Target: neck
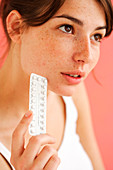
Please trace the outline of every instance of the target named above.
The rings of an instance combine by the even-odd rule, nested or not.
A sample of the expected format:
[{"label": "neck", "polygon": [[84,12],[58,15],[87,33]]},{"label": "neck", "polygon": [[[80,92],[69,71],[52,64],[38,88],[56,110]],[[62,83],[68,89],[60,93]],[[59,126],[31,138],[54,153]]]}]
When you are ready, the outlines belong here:
[{"label": "neck", "polygon": [[28,107],[29,89],[29,76],[24,73],[21,67],[19,51],[19,46],[17,45],[12,45],[10,49],[9,53],[5,62],[3,66],[0,71],[0,106],[1,106],[0,108],[6,108],[7,105],[9,110],[11,106],[15,107],[15,111],[17,109],[20,113],[21,111],[20,107],[21,109],[22,107],[25,112],[26,108],[28,111]]}]

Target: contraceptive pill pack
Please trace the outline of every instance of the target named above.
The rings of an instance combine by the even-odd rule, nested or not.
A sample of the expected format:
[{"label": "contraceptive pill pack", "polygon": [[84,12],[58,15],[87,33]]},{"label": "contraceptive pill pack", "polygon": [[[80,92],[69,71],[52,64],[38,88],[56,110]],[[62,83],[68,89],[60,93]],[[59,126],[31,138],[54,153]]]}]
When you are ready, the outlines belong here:
[{"label": "contraceptive pill pack", "polygon": [[30,109],[33,113],[33,118],[29,126],[29,134],[33,136],[46,133],[46,112],[47,96],[47,80],[46,78],[36,74],[32,73],[30,77],[30,81],[29,98],[29,111]]}]

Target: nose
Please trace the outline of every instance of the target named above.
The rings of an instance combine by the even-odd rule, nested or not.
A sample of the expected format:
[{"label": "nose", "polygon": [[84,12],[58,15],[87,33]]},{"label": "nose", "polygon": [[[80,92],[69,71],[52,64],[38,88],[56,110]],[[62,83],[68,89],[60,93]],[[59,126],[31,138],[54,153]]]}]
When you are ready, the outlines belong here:
[{"label": "nose", "polygon": [[82,40],[78,39],[80,40],[76,40],[75,44],[76,48],[75,46],[75,52],[73,56],[73,60],[78,63],[89,63],[91,59],[91,52],[90,39],[86,36],[85,38],[85,36],[80,39]]}]

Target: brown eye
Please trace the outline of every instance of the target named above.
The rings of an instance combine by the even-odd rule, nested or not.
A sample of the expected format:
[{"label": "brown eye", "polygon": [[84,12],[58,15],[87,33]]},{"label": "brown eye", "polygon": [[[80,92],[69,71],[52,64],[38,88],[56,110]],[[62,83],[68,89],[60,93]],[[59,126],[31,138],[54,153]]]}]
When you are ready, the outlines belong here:
[{"label": "brown eye", "polygon": [[92,36],[91,39],[98,42],[101,42],[102,38],[103,38],[101,34],[96,34]]},{"label": "brown eye", "polygon": [[71,34],[73,33],[73,27],[70,25],[62,25],[64,26],[60,26],[59,29],[66,33]]}]

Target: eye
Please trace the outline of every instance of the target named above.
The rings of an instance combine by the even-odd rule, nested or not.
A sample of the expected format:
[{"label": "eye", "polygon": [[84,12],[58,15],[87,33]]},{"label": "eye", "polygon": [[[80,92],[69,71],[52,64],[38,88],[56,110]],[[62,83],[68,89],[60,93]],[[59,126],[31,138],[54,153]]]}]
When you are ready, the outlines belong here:
[{"label": "eye", "polygon": [[64,32],[69,34],[73,34],[73,27],[70,25],[63,25],[59,27],[60,30]]},{"label": "eye", "polygon": [[101,42],[103,37],[102,34],[96,34],[92,36],[91,39],[92,40],[99,42]]}]

